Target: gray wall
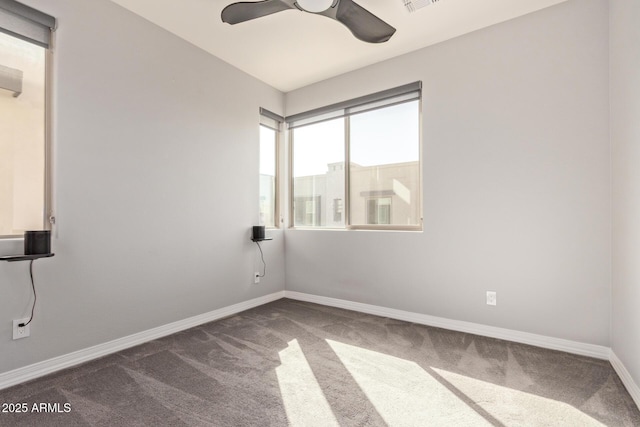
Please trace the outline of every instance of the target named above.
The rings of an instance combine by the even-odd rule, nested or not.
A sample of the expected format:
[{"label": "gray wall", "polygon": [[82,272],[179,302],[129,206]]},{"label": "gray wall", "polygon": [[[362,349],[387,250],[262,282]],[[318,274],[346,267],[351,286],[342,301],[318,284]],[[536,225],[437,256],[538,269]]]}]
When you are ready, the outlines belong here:
[{"label": "gray wall", "polygon": [[636,384],[640,384],[640,263],[637,258],[640,253],[640,158],[640,72],[640,66],[640,3],[636,0],[616,0],[610,2],[610,27],[611,129],[613,180],[613,265],[612,300],[612,349],[632,376]]},{"label": "gray wall", "polygon": [[[11,320],[29,315],[31,294],[27,263],[0,264],[0,368],[2,372],[284,289],[284,249],[282,232],[274,232],[275,240],[264,245],[269,272],[260,285],[253,285],[253,271],[260,263],[255,245],[249,241],[249,228],[258,222],[258,127],[260,106],[282,114],[283,94],[106,0],[30,0],[25,2],[58,18],[54,73],[54,109],[55,201],[58,224],[53,245],[56,257],[34,263],[38,300],[30,338],[11,341]],[[21,241],[0,242],[0,254],[21,253]]]},{"label": "gray wall", "polygon": [[[574,0],[286,94],[287,115],[418,80],[423,81],[423,162],[424,232],[313,231],[293,230],[286,232],[286,289],[601,345],[609,345],[611,229],[608,106],[608,2],[604,0]],[[497,290],[498,306],[490,307],[485,304],[485,290]]]},{"label": "gray wall", "polygon": [[[286,277],[287,289],[609,346],[611,232],[609,147],[608,8],[606,0],[575,0],[286,94],[288,114],[418,80],[423,80],[423,187],[425,227],[423,233],[316,231],[290,230],[285,233],[274,231],[275,240],[264,245],[270,273],[258,286],[252,284],[252,271],[260,264],[248,230],[258,220],[258,106],[283,113],[283,94],[105,0],[27,0],[28,4],[60,18],[55,57],[54,131],[55,201],[58,225],[53,243],[56,258],[35,262],[38,305],[30,339],[11,341],[11,320],[29,314],[28,263],[0,264],[0,373],[283,289]],[[633,141],[638,139],[637,117],[638,78],[630,71],[639,68],[628,37],[639,37],[630,20],[639,14],[633,0],[612,3],[612,133],[614,140],[614,228],[613,349],[639,382],[638,314],[631,301],[639,299],[634,259],[640,198],[633,183]],[[0,254],[20,253],[22,241],[1,241]],[[485,290],[498,291],[498,307],[484,305]]]}]

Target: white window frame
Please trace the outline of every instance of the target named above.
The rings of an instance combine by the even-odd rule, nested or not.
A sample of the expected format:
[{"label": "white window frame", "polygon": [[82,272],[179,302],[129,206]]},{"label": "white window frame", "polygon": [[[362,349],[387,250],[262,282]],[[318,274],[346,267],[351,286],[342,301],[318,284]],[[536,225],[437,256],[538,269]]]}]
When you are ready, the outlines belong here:
[{"label": "white window frame", "polygon": [[[289,229],[318,230],[367,230],[390,231],[423,231],[423,192],[422,129],[422,83],[418,81],[413,83],[342,102],[284,118],[288,128],[289,152],[288,176],[289,180]],[[418,224],[414,225],[384,224],[351,224],[350,165],[350,116],[357,114],[393,106],[398,104],[413,101],[418,101],[418,133],[419,137],[418,146],[418,199]],[[345,152],[344,158],[345,190],[343,202],[344,227],[335,227],[305,226],[295,225],[294,198],[294,170],[295,128],[309,124],[314,124],[333,119],[343,117],[345,124],[344,128],[345,136],[344,146]]]}]

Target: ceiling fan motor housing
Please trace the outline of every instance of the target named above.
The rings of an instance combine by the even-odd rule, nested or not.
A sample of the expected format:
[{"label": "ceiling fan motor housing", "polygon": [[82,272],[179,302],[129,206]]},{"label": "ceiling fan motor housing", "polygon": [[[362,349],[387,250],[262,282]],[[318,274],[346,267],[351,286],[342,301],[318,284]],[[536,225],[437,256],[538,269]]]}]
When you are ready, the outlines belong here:
[{"label": "ceiling fan motor housing", "polygon": [[308,12],[315,13],[323,12],[333,6],[336,1],[332,0],[297,0],[296,2],[301,9]]}]

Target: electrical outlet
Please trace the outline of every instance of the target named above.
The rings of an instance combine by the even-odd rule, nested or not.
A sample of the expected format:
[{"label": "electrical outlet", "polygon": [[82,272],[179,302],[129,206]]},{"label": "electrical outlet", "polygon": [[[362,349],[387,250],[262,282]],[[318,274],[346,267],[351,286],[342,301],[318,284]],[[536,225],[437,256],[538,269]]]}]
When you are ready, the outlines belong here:
[{"label": "electrical outlet", "polygon": [[255,272],[254,275],[254,284],[256,284],[260,283],[260,274],[259,272]]},{"label": "electrical outlet", "polygon": [[486,294],[486,304],[489,305],[496,306],[497,304],[497,293],[494,291],[487,291]]},{"label": "electrical outlet", "polygon": [[30,336],[30,324],[22,327],[18,326],[19,324],[26,323],[31,319],[25,318],[23,319],[19,319],[13,320],[13,340],[24,338]]}]

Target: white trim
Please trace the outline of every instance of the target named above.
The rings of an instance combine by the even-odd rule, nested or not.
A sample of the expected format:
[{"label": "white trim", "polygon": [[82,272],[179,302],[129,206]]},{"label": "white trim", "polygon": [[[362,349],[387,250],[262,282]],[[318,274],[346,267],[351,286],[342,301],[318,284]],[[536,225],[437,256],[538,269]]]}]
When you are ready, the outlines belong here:
[{"label": "white trim", "polygon": [[309,302],[361,312],[430,326],[505,340],[591,357],[608,360],[610,355],[609,347],[573,341],[479,324],[455,320],[367,304],[291,291],[285,291],[284,296],[291,299]]},{"label": "white trim", "polygon": [[91,347],[60,356],[0,374],[0,390],[18,384],[82,363],[159,338],[238,313],[280,299],[284,297],[284,290],[268,295],[242,302],[199,315],[131,335]]},{"label": "white trim", "polygon": [[330,306],[436,327],[511,341],[602,359],[609,360],[638,407],[640,408],[640,389],[615,353],[607,347],[583,343],[467,322],[454,320],[422,314],[344,300],[290,291],[280,291],[265,296],[246,301],[135,334],[47,360],[0,374],[0,390],[70,367],[156,339],[235,314],[283,298],[287,298]]},{"label": "white trim", "polygon": [[611,351],[610,358],[610,362],[631,396],[640,410],[640,387],[636,384],[631,375],[623,364],[620,360],[616,355],[612,349]]}]

